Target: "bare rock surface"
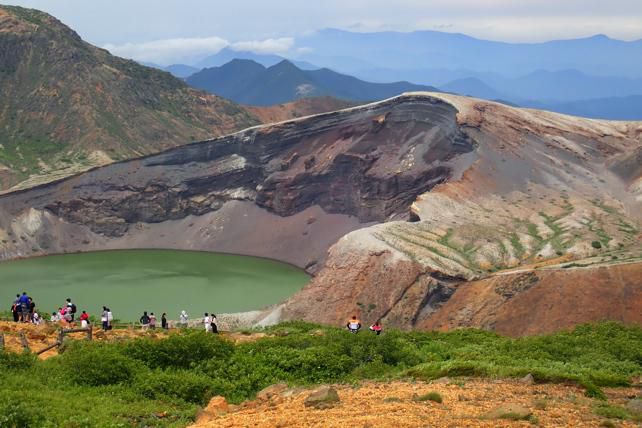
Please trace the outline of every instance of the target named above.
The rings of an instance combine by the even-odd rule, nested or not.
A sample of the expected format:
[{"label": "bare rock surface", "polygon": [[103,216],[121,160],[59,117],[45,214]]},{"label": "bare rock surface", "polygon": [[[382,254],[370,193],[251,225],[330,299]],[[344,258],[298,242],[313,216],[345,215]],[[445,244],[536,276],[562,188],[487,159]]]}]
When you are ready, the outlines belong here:
[{"label": "bare rock surface", "polygon": [[303,403],[307,407],[312,407],[316,409],[325,409],[332,408],[340,402],[340,399],[336,389],[330,386],[322,386],[307,396]]}]

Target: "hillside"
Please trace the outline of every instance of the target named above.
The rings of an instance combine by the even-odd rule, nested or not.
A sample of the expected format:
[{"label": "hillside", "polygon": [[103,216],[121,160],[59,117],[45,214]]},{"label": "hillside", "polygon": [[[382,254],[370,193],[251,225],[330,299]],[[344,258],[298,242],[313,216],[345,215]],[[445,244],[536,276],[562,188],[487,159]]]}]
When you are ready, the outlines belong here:
[{"label": "hillside", "polygon": [[76,33],[50,15],[34,10],[0,5],[0,129],[0,189],[5,189],[33,175],[63,176],[98,165],[145,154],[194,141],[228,133],[258,123],[256,119],[240,107],[226,100],[194,90],[169,74],[116,57],[81,40]]},{"label": "hillside", "polygon": [[192,86],[232,100],[238,103],[263,106],[290,102],[302,98],[309,97],[330,96],[350,101],[372,101],[391,97],[408,91],[435,90],[435,88],[403,82],[387,83],[371,83],[327,69],[303,70],[289,61],[284,60],[268,68],[249,59],[235,59],[222,66],[204,69],[185,79]]},{"label": "hillside", "polygon": [[438,328],[447,330],[465,326],[481,327],[516,336],[548,332],[590,321],[609,319],[642,325],[642,236],[641,231],[642,172],[639,159],[642,148],[641,123],[595,121],[439,93],[411,93],[385,101],[249,129],[229,136],[172,149],[156,155],[100,168],[72,178],[0,197],[0,259],[66,252],[138,247],[210,250],[268,257],[292,263],[316,275],[308,286],[279,306],[254,317],[254,323],[267,324],[282,320],[302,319],[337,325],[349,314],[357,313],[368,323],[380,318],[387,325],[403,328]]},{"label": "hillside", "polygon": [[[347,422],[355,426],[414,427],[429,422],[437,426],[498,427],[521,426],[610,426],[633,427],[641,421],[640,389],[642,330],[637,327],[627,327],[614,323],[581,326],[571,331],[519,340],[471,329],[447,333],[385,331],[380,337],[365,331],[355,335],[342,329],[298,322],[278,325],[256,332],[216,335],[189,329],[173,329],[168,332],[135,329],[94,330],[94,340],[86,342],[83,332],[65,342],[64,351],[41,362],[32,354],[22,352],[15,330],[23,330],[34,351],[56,340],[55,325],[29,326],[0,322],[0,334],[6,333],[9,352],[0,349],[0,366],[3,381],[0,390],[0,414],[4,425],[17,427],[64,426],[104,427],[106,421],[121,426],[183,427],[196,423],[195,427],[344,427]],[[315,402],[307,398],[332,387],[336,395],[330,393]],[[25,393],[17,396],[15,392],[20,385]]]}]

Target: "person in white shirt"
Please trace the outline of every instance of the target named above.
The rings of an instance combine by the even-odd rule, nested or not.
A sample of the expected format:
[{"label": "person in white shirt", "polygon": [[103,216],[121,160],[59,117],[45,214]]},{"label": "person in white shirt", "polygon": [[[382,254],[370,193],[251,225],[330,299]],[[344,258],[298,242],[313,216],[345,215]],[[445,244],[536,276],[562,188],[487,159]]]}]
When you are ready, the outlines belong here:
[{"label": "person in white shirt", "polygon": [[180,324],[183,328],[187,327],[188,321],[188,315],[185,310],[182,310],[180,316]]},{"label": "person in white shirt", "polygon": [[205,329],[206,332],[211,332],[212,327],[211,326],[211,319],[207,313],[204,314],[203,322]]}]

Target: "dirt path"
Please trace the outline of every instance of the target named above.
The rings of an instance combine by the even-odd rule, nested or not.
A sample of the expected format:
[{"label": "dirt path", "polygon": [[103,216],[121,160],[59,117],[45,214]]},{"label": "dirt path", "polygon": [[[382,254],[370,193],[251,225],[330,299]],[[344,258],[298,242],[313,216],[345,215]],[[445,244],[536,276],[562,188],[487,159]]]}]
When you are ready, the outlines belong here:
[{"label": "dirt path", "polygon": [[[60,327],[69,328],[65,323],[49,323],[38,325],[0,321],[0,334],[4,334],[5,348],[12,352],[22,352],[23,348],[19,333],[24,333],[30,348],[30,352],[37,352],[56,342]],[[166,331],[160,329],[143,331],[140,327],[121,328],[105,332],[94,326],[93,341],[109,341],[113,340],[144,337],[165,338],[169,335],[181,330],[173,329]],[[264,333],[258,333],[244,334],[240,332],[221,332],[221,335],[236,343],[250,342],[268,336]],[[42,360],[58,355],[57,347],[38,355]],[[65,337],[75,340],[86,340],[86,332],[69,334]]]},{"label": "dirt path", "polygon": [[[515,426],[572,427],[599,427],[606,419],[592,412],[598,401],[585,397],[582,389],[575,386],[557,385],[527,385],[518,381],[468,379],[464,380],[454,380],[450,383],[429,384],[421,382],[364,383],[359,386],[335,385],[341,401],[335,408],[320,410],[305,407],[304,401],[311,391],[287,391],[269,400],[248,402],[236,409],[233,405],[228,413],[221,415],[207,411],[202,413],[193,428],[236,427],[322,427],[327,428],[364,427],[511,427]],[[519,404],[531,411],[534,416],[529,420],[484,419],[484,415],[496,407],[507,404]],[[639,394],[639,390],[631,388],[608,389],[609,403],[623,405],[629,397]],[[412,399],[415,394],[419,396],[431,391],[437,391],[444,399],[441,404],[430,401],[419,402]],[[614,426],[623,427],[640,426],[631,421],[616,421]]]}]

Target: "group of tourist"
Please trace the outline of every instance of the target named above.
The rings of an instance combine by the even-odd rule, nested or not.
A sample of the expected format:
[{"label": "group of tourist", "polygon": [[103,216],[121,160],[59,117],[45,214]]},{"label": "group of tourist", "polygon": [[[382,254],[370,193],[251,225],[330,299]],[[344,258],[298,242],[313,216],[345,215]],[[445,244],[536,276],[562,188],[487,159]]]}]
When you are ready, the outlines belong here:
[{"label": "group of tourist", "polygon": [[[145,310],[139,321],[143,329],[156,329],[157,322],[157,318],[152,311],[149,315]],[[169,325],[167,320],[166,313],[162,313],[161,318],[161,328],[165,330],[169,329]]]},{"label": "group of tourist", "polygon": [[[14,322],[39,324],[43,321],[36,309],[35,302],[27,293],[17,294],[11,308]],[[65,322],[69,324],[75,323],[75,316],[77,312],[77,308],[70,298],[67,298],[64,304],[51,314],[50,322]],[[157,318],[153,312],[144,311],[139,320],[142,329],[157,329]],[[202,322],[206,332],[218,333],[218,322],[215,314],[205,312]],[[113,329],[113,315],[109,307],[103,306],[101,316],[102,330],[109,330]],[[356,315],[347,320],[346,327],[351,333],[358,333],[361,328],[361,323]],[[179,327],[187,328],[189,319],[188,313],[184,309],[179,316]],[[82,328],[88,327],[90,323],[90,316],[84,309],[79,318]],[[377,335],[381,334],[383,329],[379,320],[368,328]],[[161,314],[161,328],[165,330],[170,329],[166,313]]]},{"label": "group of tourist", "polygon": [[[15,299],[12,304],[11,309],[14,321],[25,323],[40,324],[43,320],[37,311],[34,300],[25,291],[21,294],[17,294]],[[49,321],[53,323],[60,323],[75,324],[76,320],[77,306],[72,302],[71,298],[67,298],[64,304],[52,313]],[[139,320],[142,329],[156,329],[157,325],[157,318],[153,311],[149,313],[145,311]],[[103,330],[112,330],[114,317],[110,308],[103,305],[101,315],[101,325]],[[218,333],[218,323],[215,313],[205,313],[202,321],[207,332]],[[78,318],[81,328],[85,328],[89,326],[90,322],[90,316],[84,309]],[[179,327],[187,327],[189,319],[188,313],[184,310],[179,315]],[[162,313],[160,320],[161,328],[165,330],[169,329],[169,324],[166,313]]]},{"label": "group of tourist", "polygon": [[[43,319],[36,309],[36,305],[32,297],[25,292],[21,294],[17,294],[11,308],[12,315],[15,322],[30,323],[38,325],[42,323]],[[60,322],[64,321],[70,324],[74,322],[77,309],[76,305],[72,302],[71,298],[67,298],[65,302],[57,311],[53,311],[49,321],[54,322]],[[81,322],[88,322],[89,317],[84,310],[80,318]]]},{"label": "group of tourist", "polygon": [[[359,332],[362,326],[360,321],[355,314],[352,318],[347,321],[346,327],[351,333],[355,334]],[[374,324],[369,327],[369,330],[378,335],[382,334],[383,328],[381,324],[380,321],[376,321]]]}]

